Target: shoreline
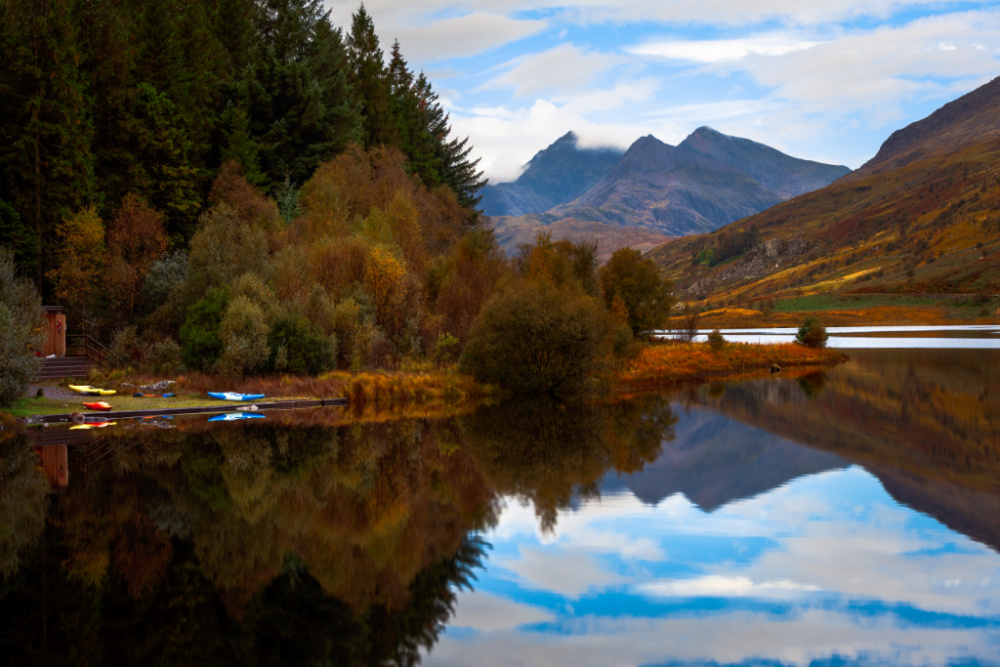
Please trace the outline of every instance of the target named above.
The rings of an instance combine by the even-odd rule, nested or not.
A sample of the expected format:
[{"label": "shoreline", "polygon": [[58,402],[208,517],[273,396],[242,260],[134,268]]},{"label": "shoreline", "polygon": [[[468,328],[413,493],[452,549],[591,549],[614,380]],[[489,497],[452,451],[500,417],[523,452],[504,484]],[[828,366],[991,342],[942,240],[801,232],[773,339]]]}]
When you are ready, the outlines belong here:
[{"label": "shoreline", "polygon": [[[208,389],[237,385],[246,393],[264,393],[268,403],[314,401],[335,402],[355,414],[408,412],[415,408],[425,413],[437,411],[450,412],[458,405],[494,402],[503,394],[497,387],[479,383],[452,367],[354,373],[335,371],[315,378],[283,376],[236,381],[201,375],[177,376],[173,398],[149,397],[139,398],[124,394],[104,398],[116,408],[110,412],[85,411],[81,404],[94,398],[75,394],[58,384],[32,386],[55,392],[55,396],[41,398],[26,396],[4,413],[22,419],[38,415],[48,418],[77,411],[87,417],[116,416],[131,412],[170,414],[193,411],[227,412],[239,405],[204,396]],[[813,349],[794,344],[729,343],[714,352],[707,343],[684,343],[668,341],[642,346],[637,357],[628,363],[626,368],[611,372],[602,383],[608,395],[697,383],[738,381],[775,374],[773,368],[827,367],[846,361],[847,355],[831,349]],[[134,385],[151,384],[159,378],[120,375],[111,372],[87,381],[108,386],[119,386],[126,381]]]}]

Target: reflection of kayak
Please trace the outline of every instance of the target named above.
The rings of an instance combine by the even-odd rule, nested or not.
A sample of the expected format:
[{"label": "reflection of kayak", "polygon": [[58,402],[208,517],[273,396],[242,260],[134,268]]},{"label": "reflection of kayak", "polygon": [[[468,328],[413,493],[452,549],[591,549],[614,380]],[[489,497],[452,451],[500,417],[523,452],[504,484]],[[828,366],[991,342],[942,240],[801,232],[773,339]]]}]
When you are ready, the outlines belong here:
[{"label": "reflection of kayak", "polygon": [[232,413],[229,413],[217,415],[209,418],[208,421],[230,421],[247,419],[264,418],[265,414],[241,412],[236,412]]},{"label": "reflection of kayak", "polygon": [[101,402],[83,403],[82,405],[87,408],[92,410],[107,411],[112,409],[111,405],[104,401],[99,401]]},{"label": "reflection of kayak", "polygon": [[85,430],[97,428],[104,428],[108,426],[115,425],[117,422],[109,421],[104,422],[88,423],[73,426],[68,430]]},{"label": "reflection of kayak", "polygon": [[258,400],[264,398],[265,394],[246,394],[231,392],[207,392],[209,396],[218,399],[232,401],[249,401]]},{"label": "reflection of kayak", "polygon": [[87,385],[67,385],[70,389],[84,395],[99,396],[106,396],[113,395],[117,392],[114,390],[97,388]]}]

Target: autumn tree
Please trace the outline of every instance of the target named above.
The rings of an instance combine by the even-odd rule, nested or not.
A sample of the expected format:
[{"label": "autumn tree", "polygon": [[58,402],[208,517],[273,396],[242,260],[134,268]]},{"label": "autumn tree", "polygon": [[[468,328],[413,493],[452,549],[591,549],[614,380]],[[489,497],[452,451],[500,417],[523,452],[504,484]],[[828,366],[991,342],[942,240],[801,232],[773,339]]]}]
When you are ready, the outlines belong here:
[{"label": "autumn tree", "polygon": [[58,230],[59,243],[58,266],[49,273],[55,287],[55,294],[65,307],[70,320],[79,322],[81,331],[85,334],[95,326],[95,301],[100,290],[105,258],[105,227],[94,206],[89,206],[64,219]]},{"label": "autumn tree", "polygon": [[462,369],[481,381],[496,384],[515,393],[562,395],[578,393],[584,389],[588,378],[596,376],[603,366],[604,344],[612,324],[606,311],[590,297],[578,292],[558,288],[550,282],[521,279],[515,282],[486,305],[471,333],[462,361]]},{"label": "autumn tree", "polygon": [[155,261],[164,253],[167,247],[162,215],[137,196],[129,193],[122,202],[121,207],[108,226],[107,235],[108,257],[108,280],[112,301],[119,311],[119,319],[126,324],[132,323],[146,277]]},{"label": "autumn tree", "polygon": [[600,284],[606,304],[611,307],[617,294],[623,302],[628,314],[628,320],[634,335],[664,327],[668,321],[670,310],[676,302],[672,292],[672,283],[668,280],[662,279],[652,259],[643,257],[638,250],[625,247],[614,252],[609,260],[599,271]]}]

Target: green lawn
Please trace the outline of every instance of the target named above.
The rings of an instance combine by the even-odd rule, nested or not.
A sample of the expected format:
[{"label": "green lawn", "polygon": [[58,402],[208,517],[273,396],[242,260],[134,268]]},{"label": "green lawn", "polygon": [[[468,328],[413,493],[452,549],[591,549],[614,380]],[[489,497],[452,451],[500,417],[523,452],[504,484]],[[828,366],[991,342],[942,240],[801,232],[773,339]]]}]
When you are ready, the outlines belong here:
[{"label": "green lawn", "polygon": [[869,294],[847,295],[828,293],[782,299],[775,303],[775,312],[795,312],[837,310],[847,310],[891,306],[915,307],[920,306],[953,306],[957,305],[955,300],[929,296],[900,295],[888,294]]}]

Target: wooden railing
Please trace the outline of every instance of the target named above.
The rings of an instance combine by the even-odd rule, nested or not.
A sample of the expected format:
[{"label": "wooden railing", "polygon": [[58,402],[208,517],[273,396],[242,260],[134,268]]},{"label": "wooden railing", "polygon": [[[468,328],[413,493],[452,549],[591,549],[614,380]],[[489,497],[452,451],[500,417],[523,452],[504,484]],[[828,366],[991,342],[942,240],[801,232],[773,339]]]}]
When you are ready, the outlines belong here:
[{"label": "wooden railing", "polygon": [[68,334],[66,337],[66,345],[67,355],[81,355],[90,357],[106,368],[110,367],[110,359],[111,353],[108,348],[88,335],[82,334]]}]

